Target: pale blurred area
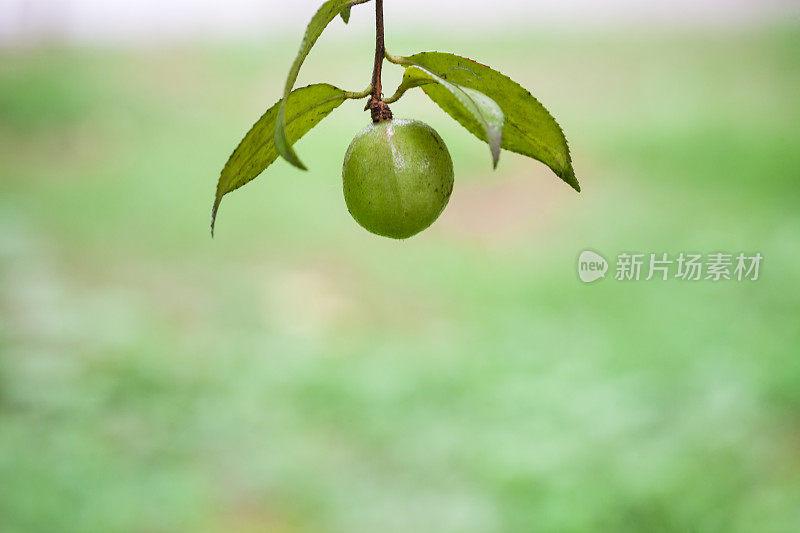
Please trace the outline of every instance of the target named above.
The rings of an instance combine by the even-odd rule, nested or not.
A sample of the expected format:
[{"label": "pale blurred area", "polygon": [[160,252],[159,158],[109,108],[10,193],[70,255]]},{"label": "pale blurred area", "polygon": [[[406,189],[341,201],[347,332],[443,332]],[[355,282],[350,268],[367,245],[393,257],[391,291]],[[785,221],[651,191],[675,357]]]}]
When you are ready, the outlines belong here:
[{"label": "pale blurred area", "polygon": [[[72,42],[95,43],[139,43],[159,40],[256,37],[266,32],[287,32],[298,27],[298,20],[313,12],[320,3],[314,0],[275,1],[253,0],[0,0],[0,43]],[[387,19],[397,26],[441,28],[440,22],[447,21],[446,31],[455,33],[513,27],[524,29],[638,26],[642,24],[668,27],[681,26],[725,27],[751,24],[789,17],[797,17],[800,12],[799,0],[675,0],[667,2],[653,2],[642,0],[507,0],[491,2],[455,0],[387,0],[386,6]]]}]

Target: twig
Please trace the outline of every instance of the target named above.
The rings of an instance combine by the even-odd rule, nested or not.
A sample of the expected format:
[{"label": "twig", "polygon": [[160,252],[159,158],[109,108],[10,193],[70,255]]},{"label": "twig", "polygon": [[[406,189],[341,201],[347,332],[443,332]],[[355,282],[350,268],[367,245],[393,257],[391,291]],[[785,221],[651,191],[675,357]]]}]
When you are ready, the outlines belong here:
[{"label": "twig", "polygon": [[370,109],[373,122],[378,123],[392,118],[392,114],[387,104],[383,101],[382,94],[382,68],[386,53],[384,33],[384,19],[383,0],[376,0],[376,39],[375,58],[372,79],[372,94],[367,104],[366,109]]}]

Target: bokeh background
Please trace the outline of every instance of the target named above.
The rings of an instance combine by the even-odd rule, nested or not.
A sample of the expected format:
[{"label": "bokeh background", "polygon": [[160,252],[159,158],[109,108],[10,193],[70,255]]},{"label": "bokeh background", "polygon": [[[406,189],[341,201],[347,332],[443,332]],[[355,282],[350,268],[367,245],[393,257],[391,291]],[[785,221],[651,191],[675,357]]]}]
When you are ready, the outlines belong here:
[{"label": "bokeh background", "polygon": [[[397,116],[422,119],[440,131],[453,153],[457,177],[451,204],[433,228],[404,243],[371,236],[352,221],[342,199],[340,169],[347,143],[369,120],[361,102],[347,102],[296,146],[311,171],[303,174],[280,160],[257,180],[224,199],[214,240],[209,236],[210,206],[219,170],[245,131],[279,97],[285,74],[318,0],[283,2],[0,0],[0,532],[583,532],[587,531],[794,532],[800,530],[800,68],[800,5],[793,1],[543,2],[387,1],[387,48],[397,55],[436,49],[465,54],[505,72],[532,90],[559,120],[569,137],[583,192],[578,195],[537,162],[506,152],[496,173],[490,170],[488,150],[418,93],[392,106]],[[619,252],[761,252],[762,275],[757,282],[602,281],[586,286],[577,279],[576,256],[589,247],[612,260]],[[372,8],[360,5],[348,26],[334,21],[302,70],[300,84],[326,80],[353,91],[368,85],[373,49]],[[388,65],[385,85],[393,89],[401,72]]]}]

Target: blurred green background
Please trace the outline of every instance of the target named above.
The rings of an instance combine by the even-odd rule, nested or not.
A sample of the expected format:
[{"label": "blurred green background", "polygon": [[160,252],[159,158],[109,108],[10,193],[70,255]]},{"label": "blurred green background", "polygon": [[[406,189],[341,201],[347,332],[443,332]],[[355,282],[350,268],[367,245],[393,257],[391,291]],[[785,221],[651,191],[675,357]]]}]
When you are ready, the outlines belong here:
[{"label": "blurred green background", "polygon": [[[396,32],[386,36],[395,55],[440,48],[470,56],[505,72],[533,91],[558,119],[568,135],[584,193],[578,195],[537,162],[504,151],[498,171],[491,173],[488,150],[418,93],[392,106],[396,116],[423,119],[439,131],[454,154],[456,184],[451,204],[431,230],[399,243],[369,235],[350,218],[342,198],[340,170],[345,148],[368,119],[361,102],[347,102],[296,146],[311,172],[300,173],[282,161],[222,202],[215,239],[209,236],[210,206],[218,172],[243,133],[277,98],[300,35],[234,44],[111,48],[44,46],[0,50],[0,530],[7,532],[526,532],[653,531],[796,532],[800,527],[800,184],[800,27],[790,25],[755,29],[545,33],[535,37],[514,31],[471,38]],[[614,259],[619,252],[760,252],[765,259],[757,282],[603,281],[588,286],[577,280],[576,256],[587,247]],[[330,81],[352,91],[366,86],[371,68],[371,36],[365,32],[320,43],[302,72],[301,82]],[[393,88],[401,74],[389,65],[386,85]]]}]

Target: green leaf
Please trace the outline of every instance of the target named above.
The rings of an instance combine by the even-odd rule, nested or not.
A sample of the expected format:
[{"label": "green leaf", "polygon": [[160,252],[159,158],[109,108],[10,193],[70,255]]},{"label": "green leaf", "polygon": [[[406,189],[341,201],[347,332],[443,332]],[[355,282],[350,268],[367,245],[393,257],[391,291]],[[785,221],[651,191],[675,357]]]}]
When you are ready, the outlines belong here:
[{"label": "green leaf", "polygon": [[[331,21],[344,10],[358,4],[365,3],[370,0],[328,0],[322,5],[309,23],[297,56],[288,74],[284,91],[284,102],[292,90],[302,65],[305,59],[324,30]],[[279,154],[296,167],[306,171],[306,168],[291,147],[286,134],[286,110],[283,105],[279,110],[275,126],[275,145]]]},{"label": "green leaf", "polygon": [[488,96],[477,90],[459,85],[445,80],[425,68],[418,66],[409,66],[406,70],[399,91],[418,86],[423,86],[423,90],[442,108],[475,135],[489,144],[494,169],[499,161],[504,122],[504,113],[498,104]]},{"label": "green leaf", "polygon": [[340,15],[345,24],[348,24],[349,22],[351,11],[351,7],[353,6],[346,6],[340,13]]},{"label": "green leaf", "polygon": [[348,93],[329,84],[315,84],[291,92],[289,97],[278,102],[265,112],[244,137],[230,157],[221,173],[212,210],[212,236],[219,205],[224,195],[250,182],[276,161],[278,154],[273,134],[280,109],[285,111],[287,117],[285,130],[289,147],[296,142],[335,109],[345,101]]},{"label": "green leaf", "polygon": [[[560,126],[543,105],[524,88],[503,74],[473,60],[448,53],[438,52],[424,52],[405,58],[400,58],[401,63],[421,66],[449,81],[485,94],[499,104],[505,116],[505,126],[502,138],[502,148],[531,157],[542,162],[552,169],[558,176],[579,192],[580,186],[575,175],[567,141]],[[436,85],[423,85],[423,89],[428,96],[475,135],[481,138],[481,132],[462,115],[453,114],[447,95]]]}]

